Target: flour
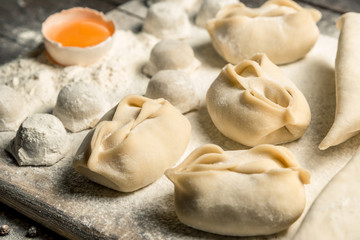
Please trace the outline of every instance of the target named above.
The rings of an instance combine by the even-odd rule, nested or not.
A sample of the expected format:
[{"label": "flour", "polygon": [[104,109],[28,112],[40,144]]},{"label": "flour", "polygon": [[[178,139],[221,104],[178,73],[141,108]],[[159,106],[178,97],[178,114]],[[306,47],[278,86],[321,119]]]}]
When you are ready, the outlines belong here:
[{"label": "flour", "polygon": [[150,51],[158,40],[150,35],[146,34],[140,34],[136,35],[131,32],[118,30],[115,35],[114,45],[111,53],[100,61],[87,67],[74,66],[64,67],[56,65],[50,62],[44,52],[34,58],[19,58],[7,64],[0,67],[0,85],[6,85],[12,88],[23,96],[28,104],[29,114],[40,112],[51,112],[56,102],[57,96],[62,87],[71,82],[87,82],[95,85],[98,89],[104,93],[110,106],[114,105],[124,96],[131,93],[140,94],[144,94],[149,79],[141,73],[141,67],[145,64],[149,57]]}]

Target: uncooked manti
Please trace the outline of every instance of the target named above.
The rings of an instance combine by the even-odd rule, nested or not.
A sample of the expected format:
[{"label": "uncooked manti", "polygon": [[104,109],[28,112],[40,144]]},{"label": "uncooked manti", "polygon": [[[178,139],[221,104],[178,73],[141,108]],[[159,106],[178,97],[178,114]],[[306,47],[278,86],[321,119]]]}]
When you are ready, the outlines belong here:
[{"label": "uncooked manti", "polygon": [[287,229],[303,212],[305,205],[305,197],[304,184],[309,184],[310,176],[307,170],[301,168],[294,157],[288,149],[280,146],[266,145],[260,145],[248,150],[223,151],[218,145],[209,144],[200,147],[192,152],[179,166],[166,171],[167,176],[175,185],[175,206],[177,215],[180,221],[189,226],[205,231],[224,235],[241,236],[268,235]]},{"label": "uncooked manti", "polygon": [[243,4],[232,5],[222,8],[214,19],[209,20],[207,24],[207,29],[210,35],[214,47],[223,58],[232,64],[236,64],[248,58],[257,53],[266,53],[271,60],[276,64],[283,64],[295,61],[305,56],[312,48],[318,39],[319,33],[316,23],[321,17],[320,12],[314,9],[305,9],[293,1],[289,0],[269,0],[260,7],[256,9],[248,8]]},{"label": "uncooked manti", "polygon": [[137,95],[129,95],[121,100],[119,104],[107,113],[104,116],[97,125],[88,135],[80,146],[73,163],[74,168],[82,174],[93,181],[118,191],[129,192],[137,190],[150,184],[162,176],[165,170],[175,164],[184,152],[188,144],[190,138],[191,126],[186,117],[181,114],[178,110],[167,101],[163,99],[158,99],[154,100]]},{"label": "uncooked manti", "polygon": [[358,65],[360,61],[360,33],[358,27],[360,24],[360,13],[345,13],[337,22],[337,26],[341,32],[339,38],[335,66],[336,96],[336,110],[334,123],[326,136],[319,145],[319,149],[324,150],[328,148],[342,143],[360,132],[360,112],[357,110],[360,99],[360,69]]},{"label": "uncooked manti", "polygon": [[304,134],[310,122],[311,116],[310,109],[306,99],[299,89],[285,76],[279,67],[274,64],[267,58],[265,54],[258,54],[250,59],[242,62],[236,66],[229,64],[224,67],[219,75],[209,88],[207,94],[206,99],[208,111],[211,118],[216,127],[226,136],[242,144],[249,146],[253,146],[265,143],[275,144],[289,142],[299,138]]}]

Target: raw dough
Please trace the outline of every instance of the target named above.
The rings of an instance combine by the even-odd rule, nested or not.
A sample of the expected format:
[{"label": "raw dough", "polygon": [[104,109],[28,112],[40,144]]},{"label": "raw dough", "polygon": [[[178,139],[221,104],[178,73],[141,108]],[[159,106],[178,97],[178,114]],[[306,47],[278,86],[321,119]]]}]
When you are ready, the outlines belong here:
[{"label": "raw dough", "polygon": [[185,113],[200,107],[200,99],[192,83],[189,75],[185,72],[177,70],[164,70],[159,72],[153,76],[149,83],[146,91],[145,96],[154,99],[159,98],[163,98],[169,101],[173,105],[179,109],[183,113]]},{"label": "raw dough", "polygon": [[5,85],[1,85],[0,88],[0,131],[16,131],[21,123],[26,117],[28,113],[26,106],[25,101],[22,95],[18,93],[11,88]]},{"label": "raw dough", "polygon": [[360,61],[360,35],[358,27],[360,24],[360,13],[346,13],[337,22],[337,26],[341,32],[339,38],[338,47],[335,64],[336,98],[336,110],[334,123],[326,136],[319,145],[319,149],[324,150],[328,148],[342,143],[360,132],[360,112],[357,110],[359,102],[360,90],[360,70],[358,64]]},{"label": "raw dough", "polygon": [[88,135],[84,140],[77,153],[73,163],[74,168],[82,174],[93,181],[118,191],[127,192],[135,191],[152,183],[162,176],[165,170],[175,164],[184,152],[188,144],[190,138],[191,126],[186,117],[181,114],[178,110],[167,101],[163,99],[158,99],[154,100],[144,97],[136,95],[129,95],[122,100],[117,106],[104,115],[104,116],[97,125]]},{"label": "raw dough", "polygon": [[360,233],[360,216],[359,212],[360,194],[360,190],[359,186],[360,180],[360,148],[350,162],[331,180],[318,197],[304,219],[303,222],[293,240],[323,239],[330,240],[336,240],[340,239],[355,240],[359,239]]},{"label": "raw dough", "polygon": [[198,13],[197,14],[195,22],[196,24],[197,25],[203,28],[207,27],[206,26],[207,21],[215,17],[219,10],[225,6],[238,3],[240,2],[237,0],[203,0],[202,4]]},{"label": "raw dough", "polygon": [[207,29],[210,35],[214,47],[221,56],[230,63],[236,64],[248,58],[257,53],[266,53],[271,60],[276,64],[283,64],[295,61],[305,56],[312,48],[318,39],[319,33],[316,23],[321,17],[320,12],[314,9],[305,9],[293,1],[287,0],[269,0],[259,8],[255,9],[247,8],[244,4],[240,3],[236,5],[227,6],[221,9],[215,18],[207,22]]},{"label": "raw dough", "polygon": [[60,120],[56,117],[50,114],[38,113],[39,114],[34,114],[25,119],[25,120],[20,126],[15,137],[11,142],[7,149],[7,151],[11,153],[20,166],[25,166],[31,165],[36,166],[50,166],[62,159],[70,148],[68,136],[64,127]]},{"label": "raw dough", "polygon": [[309,184],[310,176],[307,170],[301,168],[294,157],[288,149],[284,147],[269,145],[260,145],[249,150],[224,151],[218,146],[209,144],[194,150],[179,166],[166,171],[166,176],[175,184],[175,202],[176,212],[181,222],[194,228],[209,232],[226,235],[241,236],[268,235],[284,230],[300,217],[305,207],[305,193],[303,184]]},{"label": "raw dough", "polygon": [[183,41],[174,39],[165,39],[156,44],[153,48],[150,54],[150,58],[147,64],[143,67],[143,72],[151,77],[159,71],[164,70],[182,70],[186,72],[191,73],[202,64],[195,58],[193,50],[189,44]]},{"label": "raw dough", "polygon": [[226,136],[242,144],[249,146],[254,146],[259,144],[268,143],[275,144],[289,142],[299,138],[304,134],[310,122],[311,115],[309,106],[303,94],[297,88],[283,73],[280,68],[275,65],[267,58],[265,54],[258,54],[249,60],[245,60],[236,66],[229,64],[224,67],[218,77],[212,84],[208,90],[206,98],[208,111],[212,120],[217,128]]},{"label": "raw dough", "polygon": [[56,104],[52,113],[59,118],[63,123],[66,129],[72,132],[77,132],[81,131],[85,129],[91,128],[95,125],[105,112],[109,110],[109,105],[104,98],[101,92],[95,85],[83,82],[75,82],[67,85],[61,90],[58,96]]},{"label": "raw dough", "polygon": [[143,27],[143,31],[144,31],[162,39],[169,38],[182,39],[190,37],[191,26],[187,15],[183,9],[176,4],[171,2],[160,2],[151,5],[148,11],[144,21]]},{"label": "raw dough", "polygon": [[149,6],[155,3],[162,2],[170,2],[182,7],[187,13],[191,14],[191,15],[196,13],[200,7],[201,3],[201,0],[148,0],[147,3]]}]

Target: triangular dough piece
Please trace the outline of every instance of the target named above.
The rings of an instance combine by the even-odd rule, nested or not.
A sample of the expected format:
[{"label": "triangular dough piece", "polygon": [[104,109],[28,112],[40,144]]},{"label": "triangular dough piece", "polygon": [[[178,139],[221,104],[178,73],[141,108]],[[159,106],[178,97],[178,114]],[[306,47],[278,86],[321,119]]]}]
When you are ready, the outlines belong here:
[{"label": "triangular dough piece", "polygon": [[360,132],[360,111],[358,111],[358,107],[360,100],[360,70],[359,66],[360,58],[360,33],[358,27],[360,24],[360,14],[356,13],[346,13],[337,22],[337,27],[341,30],[339,38],[335,67],[336,91],[336,112],[334,122],[330,130],[319,146],[320,151],[342,143]]}]

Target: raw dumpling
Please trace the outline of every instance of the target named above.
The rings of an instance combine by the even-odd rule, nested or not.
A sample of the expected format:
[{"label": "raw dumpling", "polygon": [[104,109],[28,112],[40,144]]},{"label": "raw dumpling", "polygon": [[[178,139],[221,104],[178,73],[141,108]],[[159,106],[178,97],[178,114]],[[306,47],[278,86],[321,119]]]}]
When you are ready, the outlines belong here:
[{"label": "raw dumpling", "polygon": [[229,64],[224,67],[218,77],[212,84],[208,90],[206,98],[207,106],[210,117],[217,128],[226,136],[242,144],[249,146],[254,146],[259,144],[268,143],[275,144],[288,142],[300,138],[306,130],[310,122],[311,116],[309,105],[301,92],[283,73],[280,68],[275,65],[267,58],[265,54],[258,54],[249,60],[245,60],[236,66]]},{"label": "raw dumpling", "polygon": [[79,172],[93,181],[118,191],[129,192],[137,190],[150,184],[162,176],[165,170],[175,164],[184,152],[188,144],[191,130],[191,126],[186,117],[181,114],[178,110],[167,101],[163,99],[152,100],[138,95],[131,95],[126,97],[114,108],[104,115],[104,116],[97,125],[84,140],[79,149],[73,162],[74,168]]},{"label": "raw dumpling", "polygon": [[63,158],[68,151],[70,146],[68,136],[64,127],[60,120],[55,116],[48,114],[42,114],[38,113],[30,116],[24,120],[17,132],[16,136],[10,143],[7,149],[7,151],[11,153],[18,163],[19,165],[24,166],[30,165],[37,166],[49,166],[54,164]]},{"label": "raw dumpling", "polygon": [[200,107],[200,99],[192,83],[189,75],[185,72],[177,70],[163,70],[154,75],[150,81],[147,88],[145,95],[147,97],[155,99],[158,98],[164,98],[177,108],[183,113],[185,113]]},{"label": "raw dumpling", "polygon": [[200,62],[195,58],[193,50],[190,45],[183,41],[178,40],[174,39],[165,39],[156,44],[153,48],[150,54],[150,58],[147,64],[143,67],[143,72],[151,77],[159,71],[164,70],[182,70],[188,73],[190,73],[200,66]]},{"label": "raw dumpling", "polygon": [[181,39],[188,38],[190,35],[191,29],[189,20],[187,15],[183,9],[174,3],[168,2],[160,2],[152,5],[149,9],[145,18],[143,26],[143,31],[144,31],[162,39],[168,38]]},{"label": "raw dumpling", "polygon": [[66,129],[72,132],[77,132],[81,131],[85,129],[92,128],[98,121],[105,112],[109,110],[109,104],[105,100],[101,92],[97,87],[88,83],[82,82],[75,82],[67,85],[61,90],[58,96],[56,104],[52,113],[59,118],[63,123]]},{"label": "raw dumpling", "polygon": [[20,125],[26,117],[28,113],[26,109],[25,101],[23,97],[18,93],[11,88],[5,85],[1,85],[0,88],[0,131],[16,131]]},{"label": "raw dumpling", "polygon": [[147,3],[149,5],[160,2],[170,2],[182,7],[187,13],[192,14],[196,13],[198,10],[201,4],[201,0],[148,0]]},{"label": "raw dumpling", "polygon": [[227,5],[235,4],[240,2],[237,0],[203,0],[202,4],[198,13],[197,14],[195,22],[198,26],[205,28],[206,26],[207,21],[215,17],[219,10],[223,7]]},{"label": "raw dumpling", "polygon": [[286,229],[299,218],[305,208],[305,194],[303,184],[308,184],[310,180],[310,175],[307,170],[301,168],[289,150],[283,147],[270,145],[260,145],[249,150],[223,151],[219,146],[208,144],[195,150],[178,166],[166,171],[166,176],[175,184],[175,206],[177,215],[181,222],[196,229],[219,234],[237,236],[248,236],[272,234]]},{"label": "raw dumpling", "polygon": [[359,102],[360,90],[360,70],[358,64],[360,61],[360,33],[358,28],[360,23],[360,13],[346,13],[337,22],[337,27],[341,30],[339,38],[337,53],[335,64],[336,94],[336,110],[334,123],[326,136],[319,145],[319,149],[324,150],[328,148],[342,143],[360,132],[360,112],[357,111]]},{"label": "raw dumpling", "polygon": [[295,61],[305,56],[311,49],[318,39],[319,33],[316,23],[321,17],[320,12],[314,9],[305,9],[293,1],[287,0],[269,0],[259,8],[255,9],[247,8],[244,4],[240,3],[236,5],[227,6],[220,10],[216,17],[207,23],[207,29],[211,37],[213,45],[217,52],[226,60],[231,63],[236,64],[252,56],[257,53],[266,53],[271,60],[276,64],[283,64]]}]

